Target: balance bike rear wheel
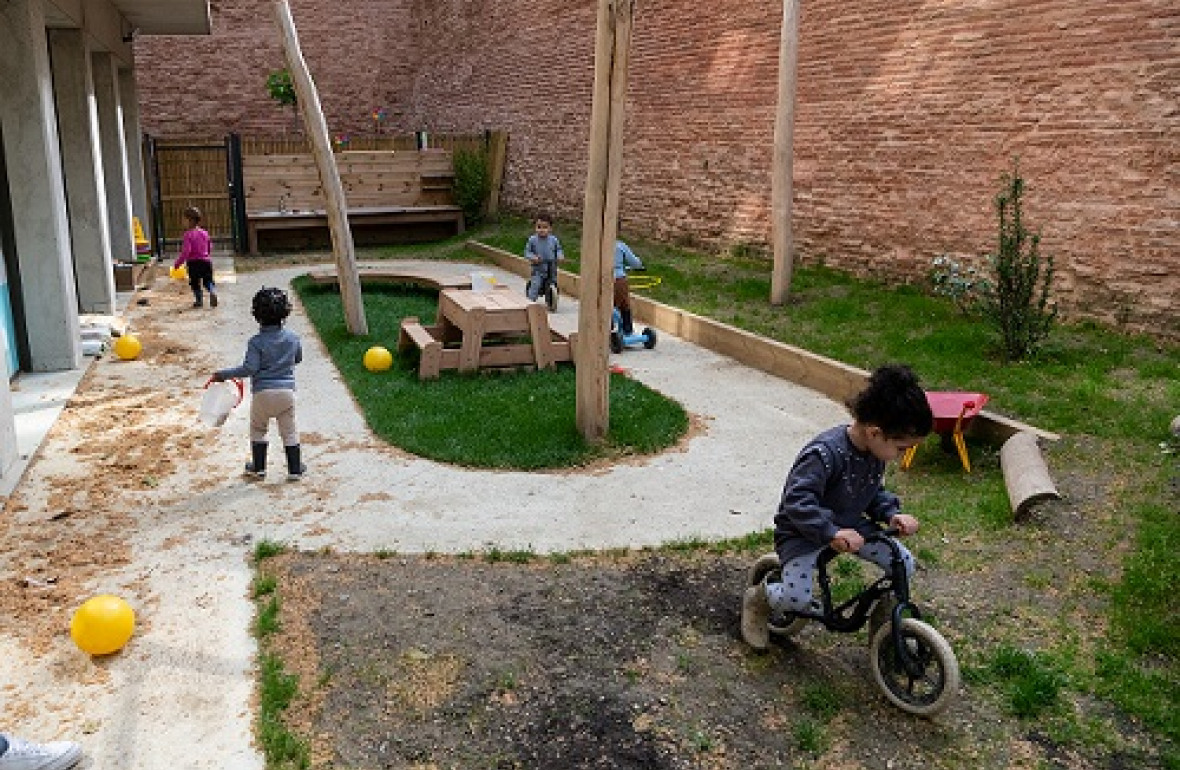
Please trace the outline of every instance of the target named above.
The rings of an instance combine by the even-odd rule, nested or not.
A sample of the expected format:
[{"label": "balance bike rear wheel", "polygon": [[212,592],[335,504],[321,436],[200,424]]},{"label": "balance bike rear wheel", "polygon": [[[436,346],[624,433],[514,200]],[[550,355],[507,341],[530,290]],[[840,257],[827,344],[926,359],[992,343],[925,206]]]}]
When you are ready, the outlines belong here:
[{"label": "balance bike rear wheel", "polygon": [[901,626],[902,643],[919,670],[913,672],[907,671],[893,642],[892,623],[882,625],[870,641],[870,661],[875,681],[885,695],[895,706],[909,713],[927,717],[936,715],[948,707],[955,697],[960,686],[960,673],[956,657],[949,644],[939,632],[924,622],[911,618],[903,618]]},{"label": "balance bike rear wheel", "polygon": [[650,350],[656,346],[657,342],[657,335],[655,330],[646,326],[643,332],[644,339],[643,344],[645,348]]},{"label": "balance bike rear wheel", "polygon": [[556,283],[550,283],[546,289],[545,294],[547,308],[551,312],[556,312],[558,307],[559,292]]},{"label": "balance bike rear wheel", "polygon": [[[747,587],[762,584],[766,576],[780,569],[780,562],[776,553],[768,553],[760,557],[749,569],[747,575]],[[784,625],[776,625],[768,622],[768,627],[773,635],[784,637],[790,637],[799,633],[808,624],[808,619],[799,617],[791,616],[790,620]]]},{"label": "balance bike rear wheel", "polygon": [[609,343],[611,352],[617,354],[621,353],[624,349],[624,345],[621,333],[616,330],[610,332]]}]

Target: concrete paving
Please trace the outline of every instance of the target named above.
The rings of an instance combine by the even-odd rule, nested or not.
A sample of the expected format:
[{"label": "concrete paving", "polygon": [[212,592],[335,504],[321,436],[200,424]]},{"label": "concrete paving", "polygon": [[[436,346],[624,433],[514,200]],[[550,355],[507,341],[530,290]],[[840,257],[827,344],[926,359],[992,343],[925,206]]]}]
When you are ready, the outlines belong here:
[{"label": "concrete paving", "polygon": [[[117,655],[92,660],[74,647],[60,622],[41,636],[0,626],[0,690],[6,729],[36,740],[67,738],[83,742],[90,766],[123,770],[194,768],[257,770],[265,765],[253,740],[255,643],[251,635],[250,556],[260,540],[341,551],[462,552],[496,547],[541,552],[654,545],[680,539],[735,537],[769,526],[784,477],[799,447],[814,434],[847,418],[843,407],[817,394],[661,333],[656,350],[629,350],[611,358],[638,379],[686,405],[699,429],[681,446],[659,455],[581,471],[505,472],[470,470],[425,460],[384,445],[370,433],[349,393],[298,307],[289,325],[304,337],[305,361],[297,370],[300,423],[309,473],[303,483],[288,484],[278,472],[259,484],[238,475],[248,450],[247,403],[235,410],[221,429],[206,428],[196,419],[202,384],[213,369],[239,362],[254,326],[248,300],[261,285],[285,285],[307,267],[248,273],[219,272],[222,302],[218,309],[191,310],[184,286],[160,279],[146,307],[131,306],[128,321],[148,349],[140,361],[98,360],[78,391],[87,404],[127,405],[128,417],[108,419],[123,467],[152,477],[145,485],[107,483],[88,500],[116,500],[104,526],[75,515],[55,522],[63,485],[102,484],[102,473],[84,462],[101,438],[82,408],[52,429],[18,487],[0,530],[27,527],[29,536],[47,537],[51,524],[75,526],[74,537],[102,538],[115,526],[127,557],[105,569],[92,569],[73,586],[72,607],[92,593],[118,592],[136,607],[141,626],[129,646]],[[38,572],[11,546],[0,566],[8,586]],[[551,322],[561,330],[577,328],[577,303],[564,296]],[[489,270],[487,266],[421,262],[406,267],[447,274]],[[493,268],[498,279],[521,291],[521,279]],[[270,462],[282,464],[274,435]]]}]

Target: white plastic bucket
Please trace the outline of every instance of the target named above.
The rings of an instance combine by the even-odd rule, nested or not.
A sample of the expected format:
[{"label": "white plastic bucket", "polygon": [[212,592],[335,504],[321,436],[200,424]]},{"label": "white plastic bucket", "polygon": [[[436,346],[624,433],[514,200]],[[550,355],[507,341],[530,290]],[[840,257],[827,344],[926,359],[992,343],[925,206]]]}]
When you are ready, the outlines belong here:
[{"label": "white plastic bucket", "polygon": [[497,282],[493,273],[484,271],[470,272],[472,291],[483,292],[495,290]]},{"label": "white plastic bucket", "polygon": [[244,383],[236,378],[220,382],[207,381],[200,409],[200,420],[213,427],[219,427],[224,424],[230,413],[242,400],[244,396]]}]

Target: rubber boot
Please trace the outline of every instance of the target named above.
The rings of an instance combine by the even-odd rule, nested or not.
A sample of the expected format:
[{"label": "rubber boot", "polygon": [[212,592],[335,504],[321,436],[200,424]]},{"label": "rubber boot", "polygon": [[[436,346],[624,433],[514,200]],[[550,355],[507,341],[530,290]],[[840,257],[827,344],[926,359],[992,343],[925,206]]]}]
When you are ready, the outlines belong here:
[{"label": "rubber boot", "polygon": [[265,478],[268,446],[267,442],[251,442],[252,460],[245,465],[245,473],[249,476],[259,479]]},{"label": "rubber boot", "polygon": [[306,470],[306,466],[301,462],[301,445],[284,446],[286,456],[288,473],[287,474],[287,481],[297,481],[301,480]]},{"label": "rubber boot", "polygon": [[203,297],[202,293],[198,290],[194,290],[193,293],[194,297],[193,308],[199,308],[203,307]]},{"label": "rubber boot", "polygon": [[769,633],[768,622],[771,608],[768,601],[764,582],[747,588],[743,596],[741,616],[741,631],[744,641],[754,649],[758,651],[765,651],[769,646]]},{"label": "rubber boot", "polygon": [[634,332],[632,313],[630,310],[620,310],[621,319],[622,333],[626,336],[631,336]]}]

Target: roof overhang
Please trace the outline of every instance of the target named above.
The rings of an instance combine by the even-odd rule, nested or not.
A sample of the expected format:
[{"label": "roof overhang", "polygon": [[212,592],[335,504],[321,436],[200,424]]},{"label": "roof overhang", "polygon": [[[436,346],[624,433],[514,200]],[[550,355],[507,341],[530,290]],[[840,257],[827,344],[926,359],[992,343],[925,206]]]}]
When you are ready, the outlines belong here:
[{"label": "roof overhang", "polygon": [[44,5],[47,28],[85,28],[89,22],[97,17],[115,15],[124,22],[124,35],[207,35],[211,33],[211,20],[208,0],[46,0]]},{"label": "roof overhang", "polygon": [[139,35],[211,35],[211,19],[209,0],[46,0],[43,4],[46,27],[53,29],[82,29],[89,39],[94,49],[110,51],[130,67],[132,58],[130,45]]}]

